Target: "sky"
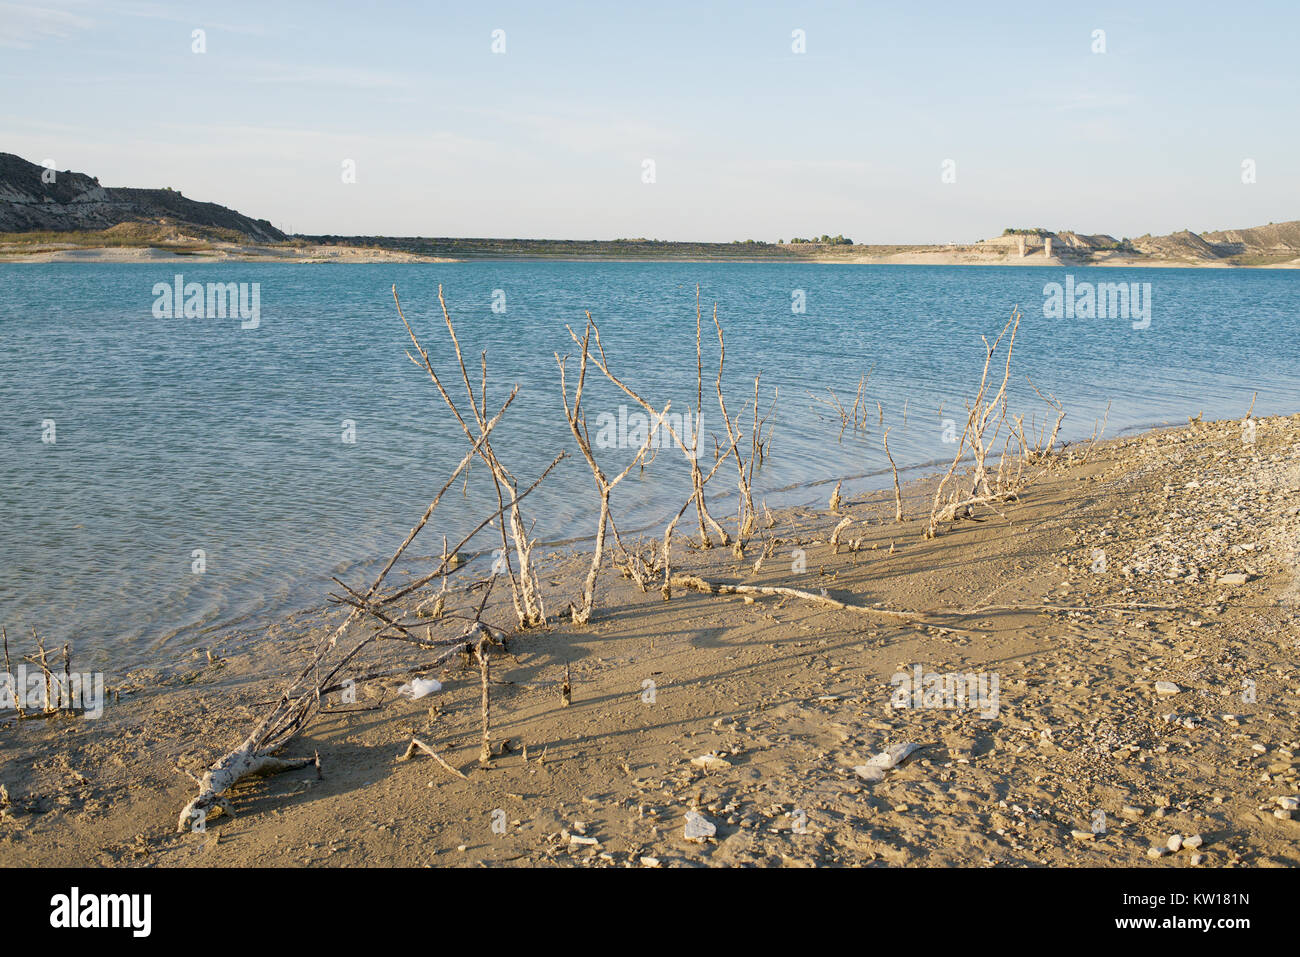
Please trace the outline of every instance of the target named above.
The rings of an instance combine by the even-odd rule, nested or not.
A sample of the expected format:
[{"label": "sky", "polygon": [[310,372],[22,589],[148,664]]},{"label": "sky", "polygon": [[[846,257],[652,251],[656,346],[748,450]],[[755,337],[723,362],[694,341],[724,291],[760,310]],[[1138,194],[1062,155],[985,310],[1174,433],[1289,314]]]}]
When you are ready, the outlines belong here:
[{"label": "sky", "polygon": [[969,242],[1015,225],[1126,236],[1243,227],[1300,218],[1300,3],[951,3],[600,2],[504,3],[265,2],[175,3],[34,1],[0,5],[0,150],[96,176],[106,186],[169,187],[306,234],[732,241],[841,234],[868,243]]}]

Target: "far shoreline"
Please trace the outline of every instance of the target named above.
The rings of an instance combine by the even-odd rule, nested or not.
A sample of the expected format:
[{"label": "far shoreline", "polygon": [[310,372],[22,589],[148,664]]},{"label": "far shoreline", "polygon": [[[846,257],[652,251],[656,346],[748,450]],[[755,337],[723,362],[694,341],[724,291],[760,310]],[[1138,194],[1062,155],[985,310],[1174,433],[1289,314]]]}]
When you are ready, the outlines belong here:
[{"label": "far shoreline", "polygon": [[327,264],[558,262],[575,263],[676,263],[687,264],[927,266],[1035,268],[1065,268],[1287,270],[1300,268],[1300,259],[1269,263],[1246,264],[1220,260],[1186,260],[1145,257],[1124,257],[1002,256],[967,246],[953,251],[924,251],[878,255],[845,256],[825,255],[780,256],[602,255],[575,255],[517,252],[499,252],[481,255],[437,256],[377,247],[326,244],[305,246],[218,243],[202,249],[177,249],[164,246],[82,246],[70,244],[41,244],[9,250],[6,245],[0,245],[0,263],[41,264],[61,263],[118,264],[173,262],[210,263],[239,262],[268,262],[306,265]]}]

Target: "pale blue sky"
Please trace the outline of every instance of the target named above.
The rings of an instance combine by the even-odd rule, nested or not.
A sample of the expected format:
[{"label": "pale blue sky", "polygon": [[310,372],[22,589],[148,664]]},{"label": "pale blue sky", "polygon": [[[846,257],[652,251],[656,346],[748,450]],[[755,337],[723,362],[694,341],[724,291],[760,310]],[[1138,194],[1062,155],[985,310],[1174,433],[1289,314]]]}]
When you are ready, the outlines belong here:
[{"label": "pale blue sky", "polygon": [[[1246,226],[1300,218],[1300,56],[1300,4],[1293,3],[817,3],[243,3],[51,2],[0,3],[0,150],[97,175],[106,186],[174,186],[192,198],[219,202],[296,231],[403,235],[730,240],[841,232],[860,242],[969,241],[1020,224],[1127,235]],[[206,30],[207,53],[190,52],[194,28]],[[1257,183],[1241,183],[1242,160],[1256,161]],[[957,182],[941,183],[943,160],[956,160]],[[341,182],[344,159],[356,160],[357,183]],[[506,31],[506,54],[490,51],[494,29]],[[807,53],[790,49],[795,28],[806,31]],[[1106,30],[1106,53],[1092,53],[1094,29]],[[641,182],[646,158],[656,161],[656,183]]]}]

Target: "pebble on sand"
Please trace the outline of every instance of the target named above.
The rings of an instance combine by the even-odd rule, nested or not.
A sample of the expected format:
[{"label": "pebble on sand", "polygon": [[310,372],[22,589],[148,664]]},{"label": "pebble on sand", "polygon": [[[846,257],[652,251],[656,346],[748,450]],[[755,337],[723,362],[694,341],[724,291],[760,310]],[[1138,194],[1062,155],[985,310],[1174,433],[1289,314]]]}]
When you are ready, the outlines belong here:
[{"label": "pebble on sand", "polygon": [[864,781],[875,782],[883,779],[885,771],[893,768],[901,764],[921,747],[914,743],[907,742],[891,745],[868,760],[866,764],[854,767],[854,770],[858,777]]},{"label": "pebble on sand", "polygon": [[1155,690],[1158,695],[1163,696],[1172,696],[1180,693],[1182,689],[1176,683],[1168,681],[1157,681],[1155,684]]},{"label": "pebble on sand", "polygon": [[714,754],[704,754],[691,759],[690,763],[694,766],[707,771],[721,770],[732,766],[730,762]]},{"label": "pebble on sand", "polygon": [[691,810],[686,813],[685,817],[684,836],[687,841],[699,843],[703,843],[716,835],[716,825],[698,812]]}]

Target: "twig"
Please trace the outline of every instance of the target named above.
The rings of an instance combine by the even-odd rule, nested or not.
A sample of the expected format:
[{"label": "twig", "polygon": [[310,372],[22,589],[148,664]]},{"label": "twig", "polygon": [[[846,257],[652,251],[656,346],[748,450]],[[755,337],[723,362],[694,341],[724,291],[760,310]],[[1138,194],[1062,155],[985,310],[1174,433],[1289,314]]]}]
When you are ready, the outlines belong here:
[{"label": "twig", "polygon": [[834,599],[828,595],[782,586],[761,586],[710,582],[696,576],[681,575],[672,577],[672,585],[707,594],[725,595],[729,594],[777,596],[800,599],[840,610],[930,626],[955,633],[966,634],[962,630],[934,620],[924,613],[910,612],[850,604]]},{"label": "twig", "polygon": [[888,448],[888,435],[890,430],[886,429],[883,436],[883,442],[884,450],[892,469],[896,503],[896,514],[895,519],[896,523],[903,523],[903,511],[900,486],[897,467]]},{"label": "twig", "polygon": [[416,751],[421,751],[433,758],[440,766],[453,775],[463,780],[468,780],[467,776],[445,761],[439,754],[426,744],[413,736],[404,754],[398,756],[397,760],[406,761],[413,757]]}]

